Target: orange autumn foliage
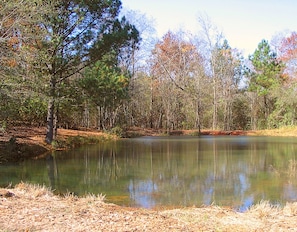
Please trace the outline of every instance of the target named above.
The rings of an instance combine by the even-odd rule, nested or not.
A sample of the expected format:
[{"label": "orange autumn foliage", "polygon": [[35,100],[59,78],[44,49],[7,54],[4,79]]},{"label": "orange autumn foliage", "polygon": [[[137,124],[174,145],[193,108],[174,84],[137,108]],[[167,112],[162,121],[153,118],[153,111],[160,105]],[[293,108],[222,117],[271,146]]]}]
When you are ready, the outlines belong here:
[{"label": "orange autumn foliage", "polygon": [[283,77],[288,83],[293,82],[294,82],[296,77],[297,77],[297,70],[296,66],[297,58],[297,33],[293,32],[289,37],[286,37],[282,40],[280,48],[279,47],[280,53],[280,60],[285,63],[286,67]]},{"label": "orange autumn foliage", "polygon": [[295,32],[294,32],[288,37],[283,39],[280,49],[281,53],[281,60],[286,61],[288,61],[292,59],[297,59],[297,33]]}]

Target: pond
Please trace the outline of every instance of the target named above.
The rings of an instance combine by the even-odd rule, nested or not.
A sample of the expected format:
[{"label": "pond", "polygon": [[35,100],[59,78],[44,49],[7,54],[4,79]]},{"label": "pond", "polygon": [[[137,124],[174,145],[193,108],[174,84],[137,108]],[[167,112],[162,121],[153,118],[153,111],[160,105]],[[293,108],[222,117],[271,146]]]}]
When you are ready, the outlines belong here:
[{"label": "pond", "polygon": [[106,201],[115,203],[120,205],[149,208],[165,208],[189,206],[198,206],[214,204],[222,206],[227,206],[243,212],[249,207],[263,200],[267,200],[276,205],[283,205],[287,202],[297,201],[297,139],[292,137],[259,137],[237,136],[204,136],[200,137],[188,136],[180,137],[143,137],[132,139],[126,139],[88,146],[73,150],[52,153],[41,159],[33,160],[27,160],[18,164],[8,164],[0,166],[0,187],[5,187],[9,184],[16,184],[22,181],[49,186],[57,193],[62,194],[69,192],[82,196],[88,193],[106,195]]}]

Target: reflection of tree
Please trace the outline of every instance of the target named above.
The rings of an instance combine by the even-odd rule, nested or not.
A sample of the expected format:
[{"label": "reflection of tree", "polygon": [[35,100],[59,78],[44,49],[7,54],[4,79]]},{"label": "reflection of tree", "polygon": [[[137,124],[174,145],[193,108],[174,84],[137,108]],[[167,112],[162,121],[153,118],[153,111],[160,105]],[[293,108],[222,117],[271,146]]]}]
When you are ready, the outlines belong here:
[{"label": "reflection of tree", "polygon": [[214,179],[213,184],[213,193],[212,198],[213,196],[213,202],[217,201],[216,200],[215,198],[216,194],[215,196],[216,186],[216,182],[217,172],[216,174],[217,166],[217,146],[216,139],[214,139],[213,142],[213,181]]},{"label": "reflection of tree", "polygon": [[90,166],[89,149],[85,149],[84,152],[84,169],[85,167],[84,181],[82,181],[86,184],[90,183],[91,181],[92,175]]},{"label": "reflection of tree", "polygon": [[297,165],[296,160],[289,160],[288,170],[287,175],[288,175],[288,179],[287,182],[283,183],[283,198],[287,201],[296,201],[297,199],[297,191],[296,174],[297,176],[296,169]]},{"label": "reflection of tree", "polygon": [[87,148],[83,149],[84,155],[84,179],[83,183],[89,186],[95,186],[99,184],[103,186],[107,185],[109,183],[115,183],[118,179],[119,175],[121,175],[121,168],[117,162],[117,150],[115,146],[108,144],[100,144],[94,150]]},{"label": "reflection of tree", "polygon": [[110,173],[109,180],[116,181],[118,178],[117,169],[119,169],[118,165],[117,164],[116,153],[112,148],[110,151]]},{"label": "reflection of tree", "polygon": [[56,161],[53,155],[52,154],[48,154],[46,157],[46,164],[48,172],[49,182],[52,189],[55,189],[56,187],[56,181],[55,181],[57,178],[57,183],[59,178],[58,171]]}]

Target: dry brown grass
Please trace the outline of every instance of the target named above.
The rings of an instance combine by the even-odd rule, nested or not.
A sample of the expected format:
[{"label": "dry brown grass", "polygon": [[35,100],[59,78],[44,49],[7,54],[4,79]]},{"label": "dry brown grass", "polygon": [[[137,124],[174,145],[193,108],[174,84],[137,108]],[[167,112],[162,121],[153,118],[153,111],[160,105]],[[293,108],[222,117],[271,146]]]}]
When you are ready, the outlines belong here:
[{"label": "dry brown grass", "polygon": [[32,185],[21,183],[14,188],[0,189],[0,231],[297,231],[296,225],[297,219],[297,203],[289,203],[283,208],[271,206],[267,201],[254,206],[248,211],[244,213],[235,212],[232,209],[213,206],[197,208],[195,207],[166,210],[152,210],[122,207],[112,204],[103,203],[104,196],[100,195],[99,196],[89,195],[85,197],[77,197],[67,193],[64,197],[54,195],[52,191],[44,186]]},{"label": "dry brown grass", "polygon": [[297,126],[288,126],[277,129],[261,130],[254,131],[250,131],[246,134],[251,135],[256,135],[273,136],[290,136],[288,137],[295,136],[293,137],[297,136]]}]

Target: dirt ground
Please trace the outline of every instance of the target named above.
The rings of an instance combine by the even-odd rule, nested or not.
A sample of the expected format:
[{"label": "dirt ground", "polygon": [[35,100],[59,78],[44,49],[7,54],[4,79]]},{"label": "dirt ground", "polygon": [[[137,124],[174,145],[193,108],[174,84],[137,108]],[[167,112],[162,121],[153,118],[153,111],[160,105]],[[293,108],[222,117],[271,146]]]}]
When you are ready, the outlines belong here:
[{"label": "dirt ground", "polygon": [[[289,203],[283,208],[272,207],[267,201],[254,206],[246,212],[240,213],[228,208],[223,208],[216,206],[179,208],[173,209],[156,209],[152,210],[118,206],[113,204],[105,203],[102,196],[96,196],[78,197],[67,195],[62,197],[54,195],[53,192],[43,186],[35,186],[24,183],[20,183],[19,185],[0,190],[0,231],[116,231],[236,231],[297,231],[296,223],[297,221],[297,203]],[[4,153],[8,143],[16,144],[14,152],[16,156],[21,156],[22,150],[31,146],[33,153],[27,152],[32,156],[40,154],[41,150],[45,152],[52,148],[44,143],[45,128],[14,127],[0,137],[0,155]],[[104,136],[102,132],[88,131],[77,131],[60,129],[58,133],[61,137],[78,136]],[[132,129],[131,133],[136,133],[140,135],[158,135],[158,131],[136,129]],[[227,132],[212,132],[203,131],[207,134],[227,134]],[[239,135],[243,133],[239,132],[228,132],[228,134]],[[186,134],[190,132],[181,131],[174,134]],[[293,135],[297,135],[294,131]]]}]

